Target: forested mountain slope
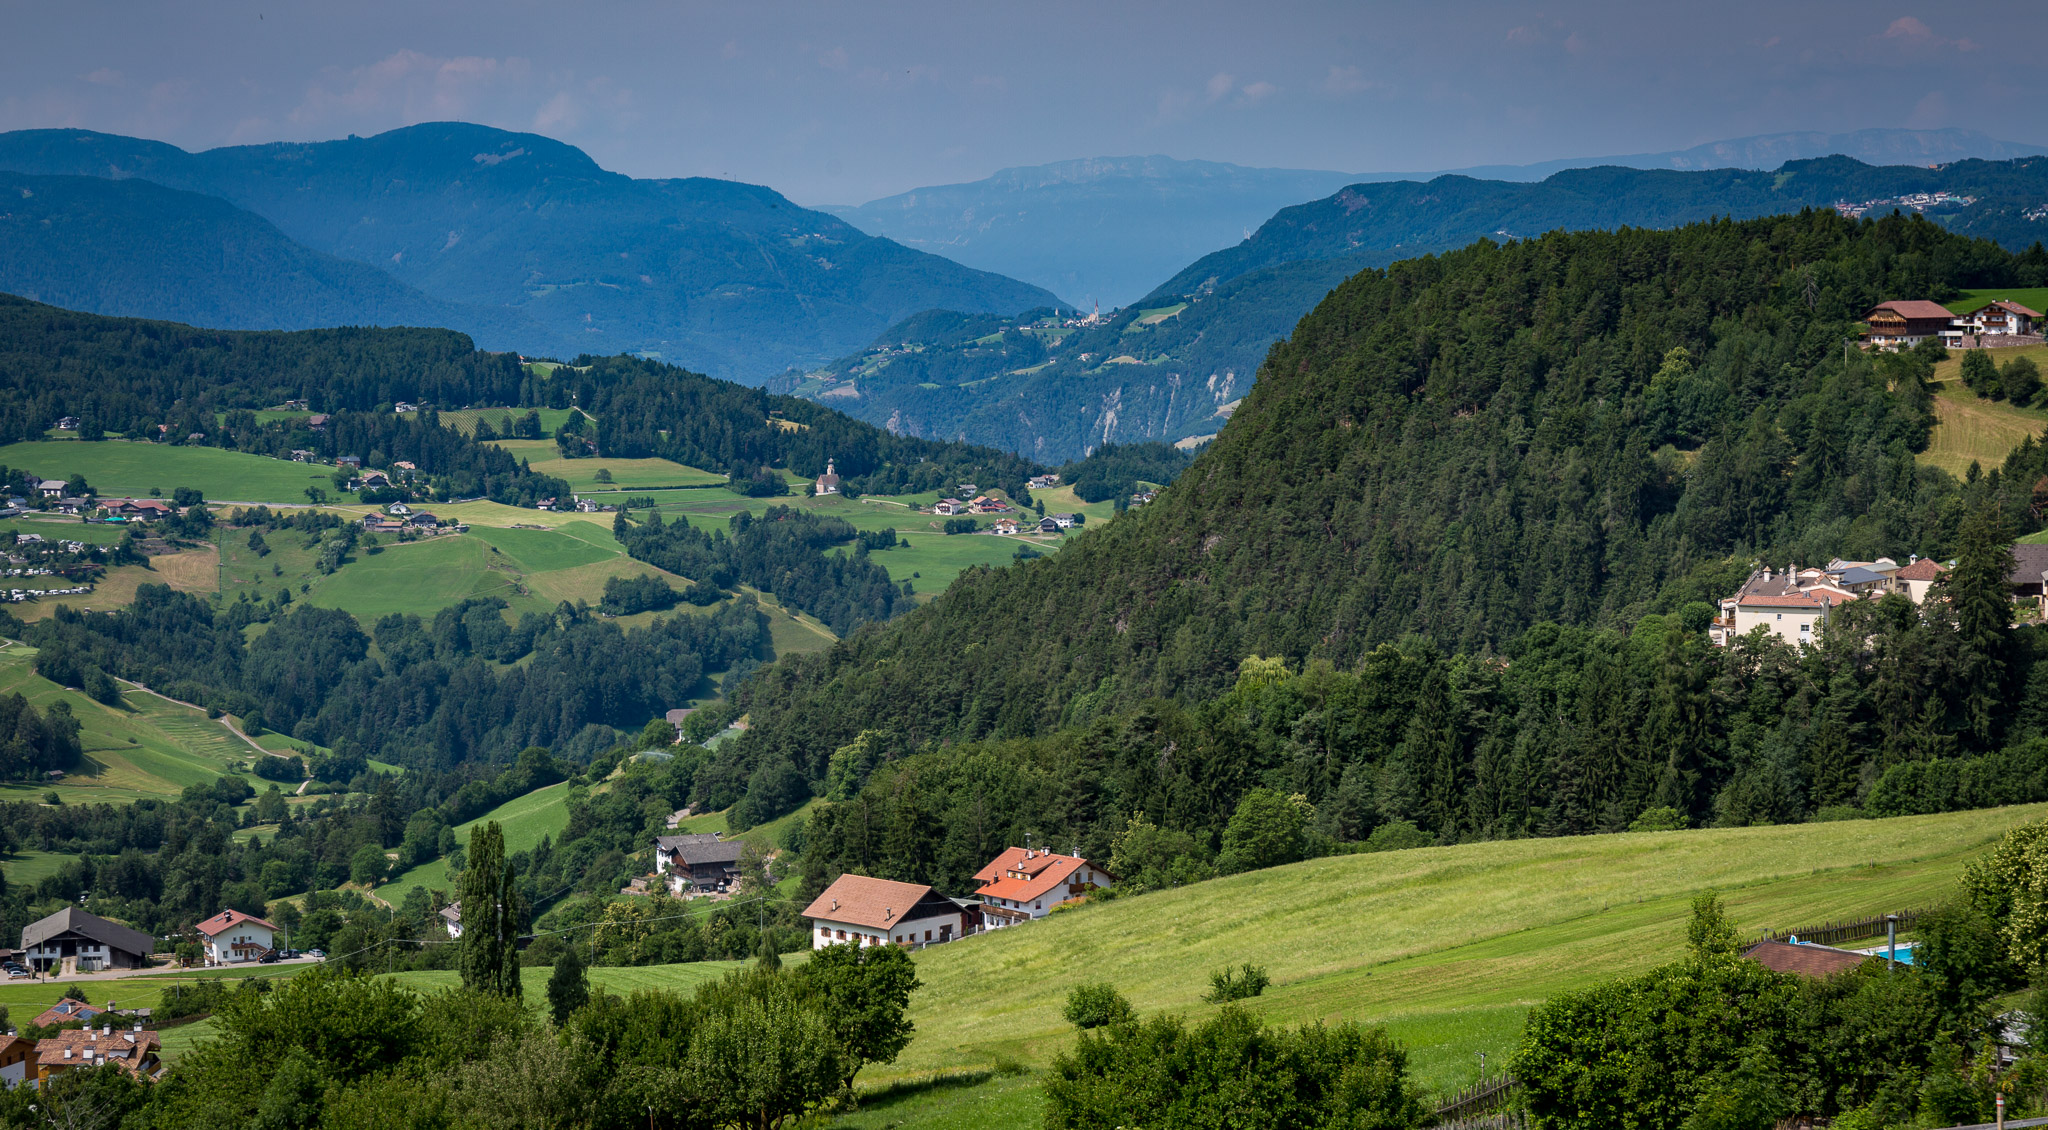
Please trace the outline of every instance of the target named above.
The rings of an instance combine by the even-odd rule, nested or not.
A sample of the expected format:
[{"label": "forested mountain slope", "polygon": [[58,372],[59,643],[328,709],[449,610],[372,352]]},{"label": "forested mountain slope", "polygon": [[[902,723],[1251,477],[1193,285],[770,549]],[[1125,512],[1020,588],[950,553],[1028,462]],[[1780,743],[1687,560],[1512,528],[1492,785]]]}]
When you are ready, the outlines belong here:
[{"label": "forested mountain slope", "polygon": [[[815,394],[862,418],[916,434],[963,437],[1054,460],[1078,456],[1089,445],[1214,434],[1272,345],[1341,280],[1358,270],[1491,238],[1528,238],[1548,231],[1627,226],[1662,228],[1720,217],[1747,217],[1944,191],[1976,200],[1934,206],[1928,215],[1953,230],[1997,240],[2017,252],[2048,233],[2034,209],[2048,200],[2048,158],[1959,162],[1939,167],[1876,167],[1837,157],[1788,163],[1774,172],[1725,169],[1691,172],[1611,167],[1562,171],[1537,184],[1458,177],[1352,185],[1327,198],[1282,209],[1246,241],[1200,258],[1101,327],[1077,333],[1039,357],[973,347],[931,350],[878,367],[870,358],[850,357],[818,370]],[[2038,273],[2046,260],[2027,259],[2019,269]]]},{"label": "forested mountain slope", "polygon": [[216,197],[166,188],[145,181],[0,173],[0,290],[71,309],[193,323],[228,329],[301,329],[344,325],[448,327],[487,340],[532,342],[536,350],[556,338],[520,314],[501,307],[471,306],[430,297],[373,267],[312,250],[289,239],[269,222]]},{"label": "forested mountain slope", "polygon": [[896,319],[932,307],[1011,312],[1056,300],[1044,290],[866,235],[838,219],[797,207],[770,189],[711,179],[638,180],[601,169],[581,151],[543,137],[459,123],[428,123],[369,137],[316,143],[229,147],[193,154],[156,142],[74,130],[21,131],[0,136],[0,168],[22,172],[140,179],[223,198],[268,220],[309,248],[371,265],[443,301],[513,310],[548,331],[536,340],[484,337],[486,346],[544,352],[566,339],[570,350],[609,353],[650,351],[720,377],[762,378],[791,365],[815,364],[857,347]]},{"label": "forested mountain slope", "polygon": [[[930,740],[1042,734],[1159,698],[1200,703],[1231,687],[1246,656],[1354,667],[1394,640],[1480,655],[1510,646],[1537,623],[1616,626],[1726,594],[1756,556],[1776,564],[1955,552],[1970,500],[2004,500],[2011,519],[2027,525],[2044,450],[2024,447],[2016,465],[1969,486],[1912,461],[1932,422],[1927,362],[1917,356],[1844,354],[1857,315],[1881,297],[1930,297],[2017,269],[2013,255],[1914,218],[1862,222],[1813,213],[1654,231],[1560,234],[1506,246],[1489,243],[1356,276],[1328,298],[1266,362],[1259,384],[1218,440],[1155,502],[1041,562],[965,576],[935,603],[820,655],[783,661],[741,692],[752,728],[726,755],[759,763],[787,757],[816,782],[827,778],[822,754],[874,729],[888,749],[907,752]],[[1186,788],[1242,789],[1226,752],[1224,775]],[[1377,694],[1368,675],[1353,694]]]}]

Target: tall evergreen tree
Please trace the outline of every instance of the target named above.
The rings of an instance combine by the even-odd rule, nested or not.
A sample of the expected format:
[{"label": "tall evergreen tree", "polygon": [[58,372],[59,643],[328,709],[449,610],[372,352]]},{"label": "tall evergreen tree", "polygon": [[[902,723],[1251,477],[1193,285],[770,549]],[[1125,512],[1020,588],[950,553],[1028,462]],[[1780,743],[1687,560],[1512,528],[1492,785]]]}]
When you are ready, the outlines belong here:
[{"label": "tall evergreen tree", "polygon": [[518,999],[522,995],[516,940],[526,927],[526,907],[514,884],[512,869],[505,857],[503,834],[497,822],[492,821],[472,830],[461,888],[462,940],[459,965],[464,987]]},{"label": "tall evergreen tree", "polygon": [[2008,672],[2012,613],[2009,580],[2017,565],[2011,550],[2012,534],[2001,507],[1989,501],[1971,510],[1959,529],[1956,567],[1941,579],[1956,631],[1957,658],[1954,685],[1959,690],[1963,727],[1980,741],[1989,742],[1998,724]]}]

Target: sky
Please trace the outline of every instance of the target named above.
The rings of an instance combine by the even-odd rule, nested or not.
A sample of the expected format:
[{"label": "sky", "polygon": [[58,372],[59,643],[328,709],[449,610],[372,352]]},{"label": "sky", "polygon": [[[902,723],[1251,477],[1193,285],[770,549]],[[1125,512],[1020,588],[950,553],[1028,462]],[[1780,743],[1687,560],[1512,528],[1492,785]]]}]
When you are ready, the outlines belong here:
[{"label": "sky", "polygon": [[2048,143],[2038,115],[2048,79],[2036,56],[2048,24],[2048,5],[1991,0],[1947,5],[1729,0],[1718,3],[1346,3],[1185,0],[1173,3],[939,3],[392,0],[0,1],[0,130],[71,126],[159,139],[186,148],[365,135],[423,121],[456,119],[544,134],[581,147],[605,167],[640,177],[704,175],[769,185],[802,204],[855,203],[920,186],[976,180],[1000,168],[1084,157],[1142,154],[1355,173],[1428,170],[1656,151],[1781,130],[1970,127],[2007,141]]}]

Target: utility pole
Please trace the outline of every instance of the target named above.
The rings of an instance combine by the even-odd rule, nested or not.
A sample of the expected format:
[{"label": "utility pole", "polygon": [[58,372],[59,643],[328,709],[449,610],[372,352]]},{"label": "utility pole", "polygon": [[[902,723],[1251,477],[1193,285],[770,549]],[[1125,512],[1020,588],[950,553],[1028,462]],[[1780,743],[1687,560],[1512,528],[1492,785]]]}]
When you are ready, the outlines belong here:
[{"label": "utility pole", "polygon": [[1898,914],[1886,914],[1887,938],[1887,976],[1891,976],[1897,962],[1896,953],[1897,948],[1896,937]]}]

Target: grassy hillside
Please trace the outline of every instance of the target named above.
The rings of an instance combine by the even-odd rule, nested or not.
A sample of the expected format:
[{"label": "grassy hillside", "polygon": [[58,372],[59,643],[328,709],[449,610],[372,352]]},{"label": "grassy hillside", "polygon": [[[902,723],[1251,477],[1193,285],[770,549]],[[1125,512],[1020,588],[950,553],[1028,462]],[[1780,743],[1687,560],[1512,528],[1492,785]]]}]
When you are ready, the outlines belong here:
[{"label": "grassy hillside", "polygon": [[[2000,466],[2011,451],[2029,435],[2039,438],[2048,425],[2048,411],[2020,407],[2007,402],[1982,399],[1960,382],[1961,358],[1957,355],[1936,366],[1936,410],[1939,421],[1932,434],[1927,450],[1918,457],[1920,462],[1941,468],[1961,478],[1973,461],[1986,471]],[[2048,345],[1996,350],[1992,355],[2001,365],[2018,356],[2030,357],[2037,365],[2048,366]]]},{"label": "grassy hillside", "polygon": [[[0,783],[0,799],[33,799],[53,790],[67,803],[100,803],[173,796],[189,785],[208,782],[222,775],[240,776],[261,791],[268,784],[242,769],[257,752],[203,713],[142,691],[127,691],[119,708],[99,703],[78,692],[64,689],[32,672],[34,649],[16,645],[0,649],[0,694],[20,693],[41,710],[58,701],[67,702],[81,725],[81,741],[87,763],[53,786],[38,782]],[[10,862],[9,879],[18,878]]]},{"label": "grassy hillside", "polygon": [[[507,855],[534,848],[544,836],[559,837],[568,824],[568,811],[564,802],[569,785],[565,782],[542,788],[507,802],[455,829],[457,843],[467,846],[470,829],[493,820],[502,825]],[[445,862],[438,859],[409,870],[377,890],[377,896],[394,905],[402,901],[410,889],[417,887],[453,892]]]},{"label": "grassy hillside", "polygon": [[1960,298],[1944,304],[1954,313],[1960,315],[1970,313],[1996,300],[2010,300],[2037,311],[2048,311],[2048,288],[2006,288],[2000,289],[1965,290]]},{"label": "grassy hillside", "polygon": [[90,442],[60,440],[16,443],[0,447],[0,466],[29,469],[42,476],[59,479],[82,473],[92,488],[101,495],[147,497],[154,487],[167,499],[178,486],[200,489],[209,500],[238,502],[305,503],[304,490],[311,485],[331,491],[332,469],[250,454],[196,446],[172,446],[122,441]]}]

